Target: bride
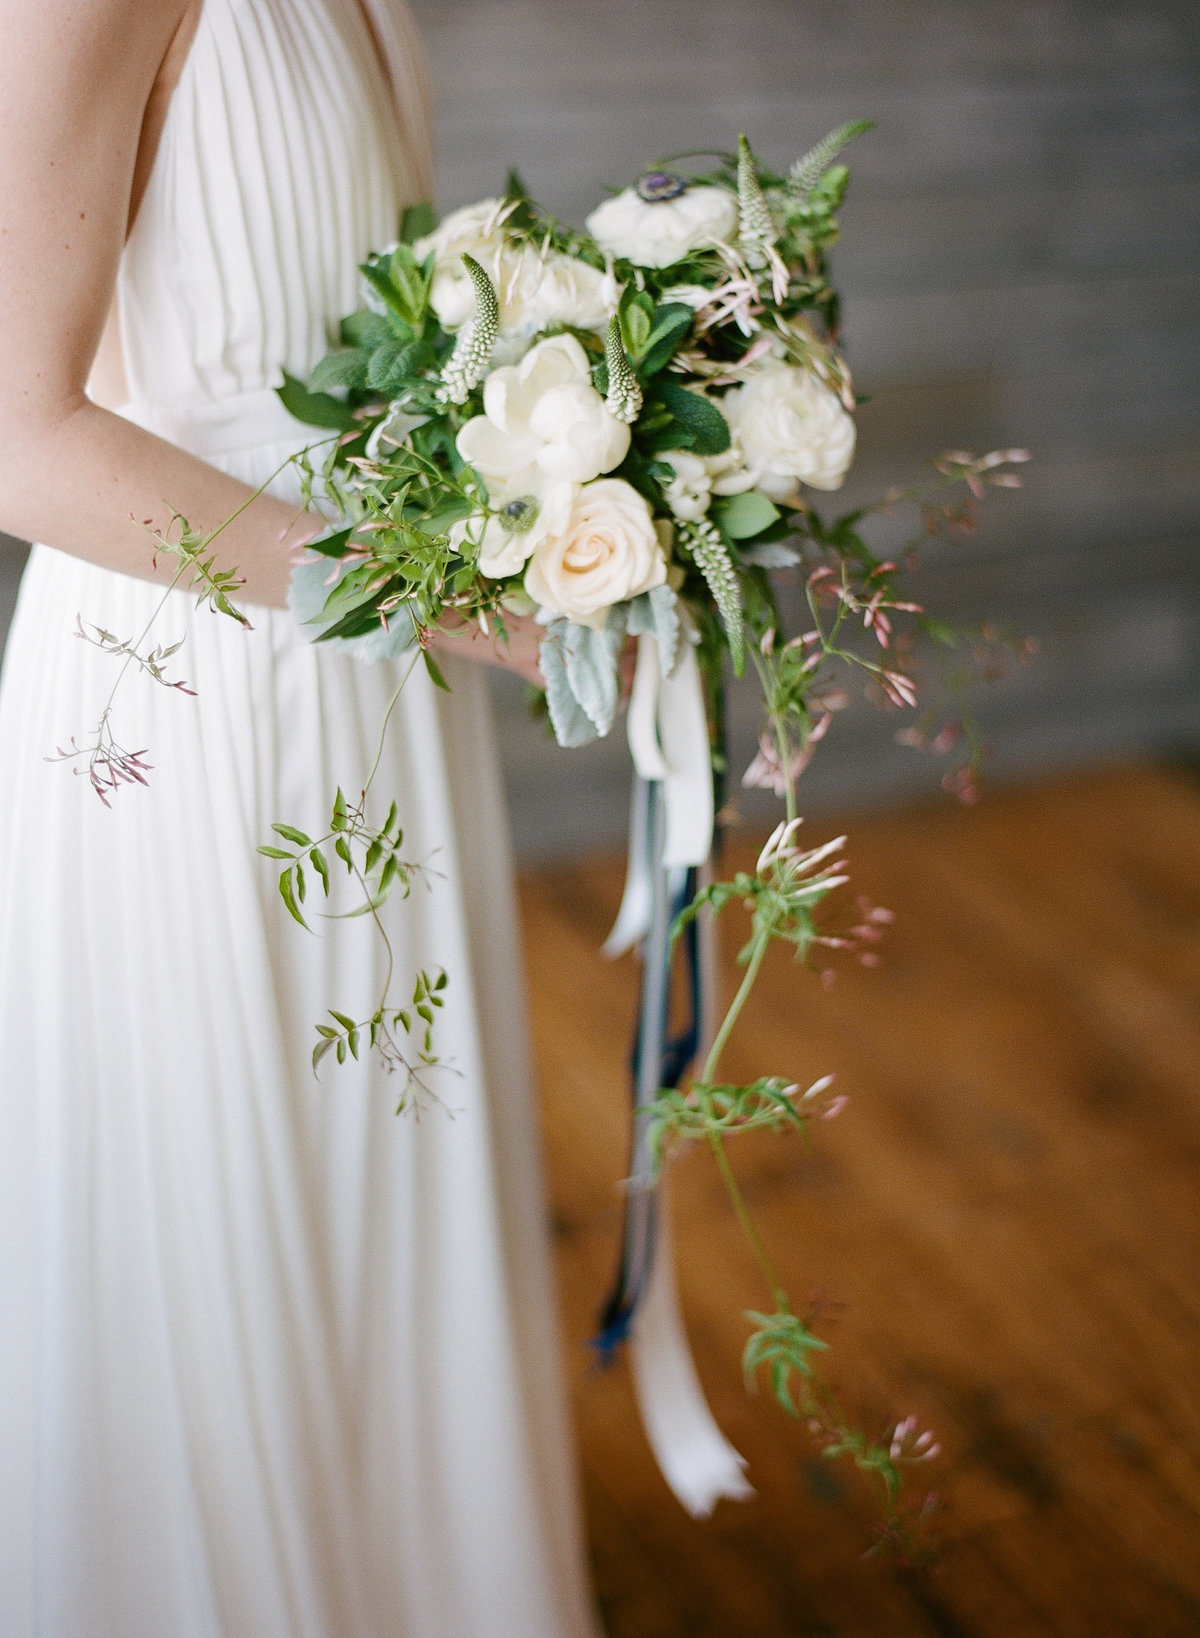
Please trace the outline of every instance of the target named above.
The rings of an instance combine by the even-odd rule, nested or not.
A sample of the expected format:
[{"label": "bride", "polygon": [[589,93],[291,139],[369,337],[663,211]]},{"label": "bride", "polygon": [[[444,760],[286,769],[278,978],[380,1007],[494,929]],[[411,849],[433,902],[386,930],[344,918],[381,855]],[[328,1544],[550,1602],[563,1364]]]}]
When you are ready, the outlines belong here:
[{"label": "bride", "polygon": [[365,920],[326,922],[316,938],[289,924],[258,846],[276,818],[317,826],[334,787],[360,788],[396,671],[309,646],[284,608],[290,552],[322,527],[280,480],[219,537],[221,566],[239,568],[250,632],[172,591],[154,641],[185,641],[169,665],[196,698],[138,676],[118,694],[111,730],[152,768],[105,807],[74,769],[104,708],[119,662],[73,632],[77,623],[136,639],[164,592],[148,534],[178,514],[212,529],[310,438],[274,397],[284,368],[303,377],[329,345],[331,320],[358,304],[358,261],[394,238],[400,207],[429,193],[429,136],[416,38],[396,0],[0,0],[0,529],[35,540],[9,642],[0,706],[0,1633],[17,1638],[580,1638],[591,1626],[550,1296],[504,822],[478,658],[533,669],[533,638],[520,634],[502,654],[447,634],[449,697],[414,673],[395,715],[375,788],[401,803],[408,856],[430,862],[430,886],[386,907],[400,970],[442,965],[452,975],[439,1046],[455,1066],[420,1119],[394,1116],[395,1089],[375,1062],[311,1071],[312,1024],[329,1008],[373,1010],[381,957]]}]

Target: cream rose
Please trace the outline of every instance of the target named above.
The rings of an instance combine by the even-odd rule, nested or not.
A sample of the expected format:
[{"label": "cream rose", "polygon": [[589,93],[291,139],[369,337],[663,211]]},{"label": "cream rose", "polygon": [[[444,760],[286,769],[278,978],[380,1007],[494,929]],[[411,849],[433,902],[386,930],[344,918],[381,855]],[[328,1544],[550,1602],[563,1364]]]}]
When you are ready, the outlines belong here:
[{"label": "cream rose", "polygon": [[743,385],[722,398],[721,405],[754,487],[778,502],[793,503],[798,499],[800,482],[826,491],[839,488],[854,455],[856,425],[837,395],[811,371],[769,359]]},{"label": "cream rose", "polygon": [[533,246],[514,243],[505,237],[502,221],[504,207],[501,201],[487,200],[449,214],[433,233],[415,242],[414,253],[422,261],[432,252],[436,262],[429,300],[440,322],[448,330],[457,330],[474,311],[474,288],[461,258],[465,252],[478,261],[490,277],[499,297],[501,342],[529,337],[555,323],[587,330],[603,331],[620,292],[615,283],[587,263],[561,253],[543,254]]},{"label": "cream rose", "polygon": [[634,189],[628,189],[600,205],[587,219],[587,228],[602,250],[642,267],[667,268],[694,250],[729,241],[736,235],[738,216],[736,197],[726,189],[709,186],[686,187],[676,195],[648,202]]},{"label": "cream rose", "polygon": [[622,479],[601,479],[578,490],[568,523],[561,534],[538,541],[523,579],[526,591],[538,605],[581,624],[603,628],[610,607],[658,586],[666,580],[666,561],[662,541],[646,501]]}]

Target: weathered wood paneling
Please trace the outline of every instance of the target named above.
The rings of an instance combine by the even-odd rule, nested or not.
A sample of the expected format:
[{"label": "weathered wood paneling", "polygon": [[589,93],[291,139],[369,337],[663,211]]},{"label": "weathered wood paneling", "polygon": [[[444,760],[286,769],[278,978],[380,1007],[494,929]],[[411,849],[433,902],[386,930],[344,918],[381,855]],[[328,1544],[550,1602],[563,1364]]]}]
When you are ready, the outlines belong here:
[{"label": "weathered wood paneling", "polygon": [[[497,189],[511,161],[550,207],[580,219],[605,181],[619,182],[663,149],[728,145],[742,127],[779,163],[841,119],[869,113],[880,129],[857,144],[836,272],[846,293],[846,345],[863,392],[859,465],[844,494],[848,503],[884,489],[942,447],[1031,445],[1037,458],[1021,495],[997,497],[981,535],[931,559],[920,592],[965,620],[990,614],[1040,638],[1039,660],[979,702],[999,774],[1116,750],[1176,751],[1200,741],[1200,221],[1200,12],[1179,0],[738,0],[416,0],[435,70],[442,205],[450,207]],[[623,750],[618,742],[560,757],[522,713],[520,688],[497,679],[520,843],[531,853],[615,835],[624,823]],[[856,707],[837,726],[809,778],[808,805],[878,801],[917,788],[934,770],[892,742],[896,720]],[[735,758],[753,743],[753,700],[734,697]],[[18,556],[0,549],[0,627]]]}]

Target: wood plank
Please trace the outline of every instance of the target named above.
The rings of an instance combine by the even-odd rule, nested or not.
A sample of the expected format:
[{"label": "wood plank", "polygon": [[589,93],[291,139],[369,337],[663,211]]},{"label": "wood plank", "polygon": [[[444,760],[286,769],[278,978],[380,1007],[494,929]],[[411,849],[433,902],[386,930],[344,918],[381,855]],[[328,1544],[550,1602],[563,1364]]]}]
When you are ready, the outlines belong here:
[{"label": "wood plank", "polygon": [[[928,1478],[946,1498],[944,1559],[931,1576],[857,1562],[869,1531],[868,1499],[854,1481],[815,1459],[802,1431],[740,1386],[741,1311],[763,1297],[710,1166],[694,1155],[671,1167],[684,1296],[703,1378],[722,1423],[750,1459],[759,1497],[698,1524],[685,1519],[655,1472],[635,1422],[624,1367],[597,1376],[585,1367],[584,1341],[614,1258],[623,1134],[625,1036],[637,979],[632,962],[606,965],[595,952],[619,896],[620,864],[603,858],[525,876],[522,887],[565,1316],[598,1581],[613,1637],[713,1632],[971,1635],[1193,1634],[1200,1629],[1200,1064],[1200,788],[1183,776],[1129,769],[1001,794],[974,810],[930,807],[854,827],[854,887],[898,913],[881,967],[845,969],[828,991],[782,959],[770,962],[727,1065],[733,1076],[776,1070],[803,1080],[834,1068],[852,1103],[811,1148],[767,1137],[735,1144],[737,1171],[795,1292],[829,1298],[837,1378],[870,1424],[911,1411],[936,1426],[948,1452]],[[728,964],[742,929],[729,925],[724,947]]]}]

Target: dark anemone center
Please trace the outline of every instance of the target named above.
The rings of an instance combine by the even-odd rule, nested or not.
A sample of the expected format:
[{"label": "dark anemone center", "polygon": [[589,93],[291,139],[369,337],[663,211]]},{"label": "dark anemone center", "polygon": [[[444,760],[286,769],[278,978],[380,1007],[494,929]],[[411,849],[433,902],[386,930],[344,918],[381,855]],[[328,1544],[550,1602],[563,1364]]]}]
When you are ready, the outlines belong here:
[{"label": "dark anemone center", "polygon": [[677,198],[685,191],[688,185],[686,178],[678,174],[665,171],[652,171],[644,174],[638,182],[636,190],[639,197],[644,201],[650,203],[663,202]]},{"label": "dark anemone center", "polygon": [[532,496],[522,496],[509,501],[500,509],[500,518],[505,529],[511,533],[522,533],[527,531],[535,521],[538,510],[536,498]]}]

